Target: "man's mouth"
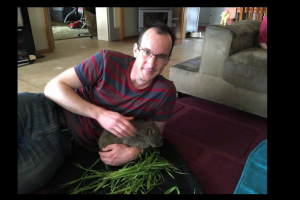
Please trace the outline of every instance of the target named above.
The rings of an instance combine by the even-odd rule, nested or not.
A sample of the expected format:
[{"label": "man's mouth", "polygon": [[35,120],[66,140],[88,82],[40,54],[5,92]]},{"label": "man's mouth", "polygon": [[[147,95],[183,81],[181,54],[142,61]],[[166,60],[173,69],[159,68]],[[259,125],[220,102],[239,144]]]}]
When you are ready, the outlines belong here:
[{"label": "man's mouth", "polygon": [[147,68],[149,69],[145,68],[144,68],[145,73],[148,75],[152,75],[152,74],[156,72],[152,69]]}]

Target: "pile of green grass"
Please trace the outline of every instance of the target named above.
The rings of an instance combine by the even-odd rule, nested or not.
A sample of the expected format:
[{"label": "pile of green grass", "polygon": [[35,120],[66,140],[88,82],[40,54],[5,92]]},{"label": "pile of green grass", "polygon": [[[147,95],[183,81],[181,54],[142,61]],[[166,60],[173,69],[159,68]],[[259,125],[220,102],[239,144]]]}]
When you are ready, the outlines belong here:
[{"label": "pile of green grass", "polygon": [[[154,188],[160,185],[164,184],[165,181],[161,172],[164,170],[174,179],[171,173],[185,174],[180,171],[179,168],[174,165],[161,156],[159,150],[154,149],[144,151],[144,152],[137,160],[130,162],[125,165],[119,170],[113,171],[106,165],[106,170],[95,170],[91,169],[100,161],[100,157],[89,169],[83,167],[78,163],[74,164],[85,171],[81,178],[74,180],[60,186],[60,188],[74,184],[78,183],[75,189],[71,190],[70,193],[73,194],[84,193],[91,190],[91,193],[100,193],[100,189],[108,187],[110,188],[110,192],[106,194],[146,194]],[[168,194],[175,190],[176,190],[178,195],[180,192],[177,186],[174,186],[163,193]],[[85,184],[86,180],[90,180],[88,179],[93,179],[93,181],[86,185]]]}]

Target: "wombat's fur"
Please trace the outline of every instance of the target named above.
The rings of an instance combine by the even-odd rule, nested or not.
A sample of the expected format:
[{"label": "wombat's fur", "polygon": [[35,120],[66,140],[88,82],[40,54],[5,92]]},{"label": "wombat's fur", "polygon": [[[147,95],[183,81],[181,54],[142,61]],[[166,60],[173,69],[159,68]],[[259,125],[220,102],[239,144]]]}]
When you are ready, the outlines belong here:
[{"label": "wombat's fur", "polygon": [[130,121],[135,128],[136,129],[136,133],[134,137],[126,138],[120,138],[118,137],[106,130],[102,131],[98,141],[98,145],[101,151],[105,147],[110,144],[124,144],[131,147],[135,146],[140,148],[145,149],[152,147],[157,148],[155,147],[159,147],[163,145],[163,140],[162,135],[159,130],[158,128],[152,120],[151,118],[147,120],[141,119],[135,119],[131,121]]}]

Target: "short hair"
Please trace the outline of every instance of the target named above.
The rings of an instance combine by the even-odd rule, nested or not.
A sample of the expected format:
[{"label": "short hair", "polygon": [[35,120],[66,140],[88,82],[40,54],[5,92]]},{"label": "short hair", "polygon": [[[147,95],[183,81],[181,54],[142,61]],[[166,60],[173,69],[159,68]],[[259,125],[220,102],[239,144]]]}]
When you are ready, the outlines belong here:
[{"label": "short hair", "polygon": [[157,34],[161,35],[165,34],[169,34],[171,37],[172,41],[172,45],[171,50],[169,54],[169,56],[171,55],[174,44],[176,37],[170,28],[166,24],[159,22],[158,22],[151,24],[147,25],[142,29],[138,39],[138,45],[140,45],[142,40],[142,38],[144,34],[148,29],[153,28],[154,28]]}]

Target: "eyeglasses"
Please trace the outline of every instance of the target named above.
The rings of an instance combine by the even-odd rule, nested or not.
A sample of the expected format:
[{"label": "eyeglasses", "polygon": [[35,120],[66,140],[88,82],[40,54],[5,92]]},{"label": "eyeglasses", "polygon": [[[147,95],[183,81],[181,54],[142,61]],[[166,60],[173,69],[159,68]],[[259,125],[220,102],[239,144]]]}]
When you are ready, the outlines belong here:
[{"label": "eyeglasses", "polygon": [[138,43],[138,50],[141,51],[142,51],[142,55],[145,59],[149,59],[152,58],[153,54],[156,58],[156,60],[158,64],[164,64],[168,63],[168,62],[170,59],[170,57],[164,54],[157,54],[159,55],[154,54],[149,50],[148,49],[144,49],[140,48],[140,46]]}]

